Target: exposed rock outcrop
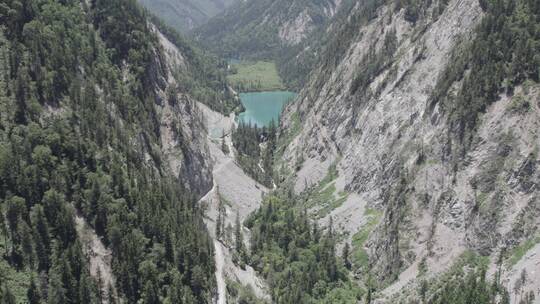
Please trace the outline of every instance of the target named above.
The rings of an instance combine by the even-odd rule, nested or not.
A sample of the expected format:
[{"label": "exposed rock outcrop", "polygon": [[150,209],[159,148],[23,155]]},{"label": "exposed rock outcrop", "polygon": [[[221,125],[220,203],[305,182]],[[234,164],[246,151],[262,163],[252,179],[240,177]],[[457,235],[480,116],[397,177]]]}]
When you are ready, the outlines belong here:
[{"label": "exposed rock outcrop", "polygon": [[186,188],[201,197],[212,188],[212,165],[210,159],[210,155],[206,141],[206,131],[202,114],[193,98],[187,94],[179,93],[176,88],[178,84],[176,79],[171,72],[177,70],[186,72],[188,64],[180,50],[156,29],[155,30],[160,39],[163,52],[165,56],[157,59],[156,65],[161,67],[162,74],[158,74],[163,84],[158,90],[159,99],[156,103],[158,118],[161,123],[160,130],[161,148],[166,158],[170,169],[175,176],[180,178]]},{"label": "exposed rock outcrop", "polygon": [[[503,247],[510,249],[535,235],[540,225],[537,217],[540,204],[538,187],[540,175],[538,170],[540,142],[538,138],[540,127],[539,87],[517,88],[513,96],[503,95],[487,109],[480,120],[475,141],[462,156],[452,153],[450,134],[445,112],[437,105],[431,109],[428,101],[445,67],[452,64],[450,54],[465,41],[472,39],[475,27],[484,15],[477,1],[450,0],[443,11],[434,2],[423,16],[414,23],[406,20],[405,9],[396,9],[389,5],[380,5],[367,23],[354,26],[364,8],[361,3],[349,14],[347,22],[353,23],[349,41],[341,41],[344,57],[339,57],[336,64],[324,62],[316,69],[298,99],[286,109],[282,125],[283,130],[292,129],[297,120],[303,121],[302,129],[286,149],[284,157],[294,175],[295,190],[299,192],[323,179],[331,164],[336,163],[343,189],[356,195],[360,203],[381,210],[384,215],[365,246],[369,256],[369,267],[380,282],[390,283],[390,294],[401,290],[407,281],[414,281],[419,272],[418,265],[423,259],[433,275],[445,271],[462,252],[469,250],[495,259]],[[358,73],[366,73],[365,62],[374,63],[376,58],[380,65],[358,89]],[[518,96],[529,101],[528,111],[511,111]],[[346,224],[349,234],[355,234],[360,227]],[[329,28],[329,35],[338,35],[332,32],[343,28],[335,26]],[[359,212],[354,216],[360,224],[364,215]],[[295,171],[297,164],[302,163],[299,170]]]}]

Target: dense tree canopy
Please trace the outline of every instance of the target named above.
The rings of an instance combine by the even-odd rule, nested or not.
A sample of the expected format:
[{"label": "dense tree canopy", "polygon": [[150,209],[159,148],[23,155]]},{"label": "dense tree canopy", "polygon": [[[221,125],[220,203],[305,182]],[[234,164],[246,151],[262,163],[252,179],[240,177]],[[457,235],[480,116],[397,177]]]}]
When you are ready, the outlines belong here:
[{"label": "dense tree canopy", "polygon": [[333,232],[333,225],[331,221],[328,227],[320,227],[309,219],[307,212],[294,203],[296,199],[289,194],[278,193],[266,197],[262,207],[246,221],[246,226],[252,230],[251,245],[251,256],[250,261],[254,268],[261,272],[270,285],[272,298],[277,303],[355,303],[362,298],[363,292],[358,286],[349,279],[348,271],[345,267],[345,262],[337,257],[336,248],[337,235]]},{"label": "dense tree canopy", "polygon": [[272,187],[273,177],[273,169],[274,153],[276,148],[277,130],[275,123],[272,121],[268,127],[265,126],[261,127],[247,123],[241,122],[237,128],[232,132],[232,141],[237,152],[237,160],[246,173],[262,184],[268,187]]}]

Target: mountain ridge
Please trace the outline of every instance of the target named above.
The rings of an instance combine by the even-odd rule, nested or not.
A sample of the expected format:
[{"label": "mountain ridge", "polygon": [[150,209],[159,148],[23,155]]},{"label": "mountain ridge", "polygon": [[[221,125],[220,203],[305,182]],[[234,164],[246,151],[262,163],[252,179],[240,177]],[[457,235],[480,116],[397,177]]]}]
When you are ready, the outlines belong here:
[{"label": "mountain ridge", "polygon": [[340,5],[341,1],[329,0],[319,1],[315,3],[303,0],[285,1],[264,1],[251,1],[239,2],[194,31],[194,35],[200,43],[225,58],[249,58],[265,59],[274,58],[277,52],[281,47],[289,45],[296,45],[332,16]]},{"label": "mountain ridge", "polygon": [[209,19],[219,13],[227,7],[233,4],[236,0],[159,0],[140,0],[140,3],[143,5],[154,14],[158,15],[169,26],[180,32],[186,33],[203,24]]}]

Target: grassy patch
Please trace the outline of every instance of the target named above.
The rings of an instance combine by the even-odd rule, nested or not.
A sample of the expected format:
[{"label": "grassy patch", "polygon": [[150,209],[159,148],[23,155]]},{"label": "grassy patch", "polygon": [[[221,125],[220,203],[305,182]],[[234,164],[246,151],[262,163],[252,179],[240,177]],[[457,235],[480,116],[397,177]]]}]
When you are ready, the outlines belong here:
[{"label": "grassy patch", "polygon": [[310,208],[318,207],[315,217],[322,218],[329,214],[333,210],[341,206],[348,198],[348,194],[344,191],[337,191],[335,184],[338,174],[335,164],[330,166],[327,174],[319,183],[316,187],[308,191],[305,201],[305,207]]},{"label": "grassy patch", "polygon": [[[319,191],[323,191],[326,188],[336,179],[337,179],[338,175],[336,164],[340,161],[336,160],[334,164],[330,165],[328,169],[327,175],[321,181],[318,187]],[[335,192],[335,187],[334,190]]]},{"label": "grassy patch", "polygon": [[382,216],[381,212],[377,210],[367,208],[364,213],[364,216],[368,218],[366,223],[363,228],[354,235],[352,241],[353,252],[352,254],[354,267],[359,268],[366,269],[368,265],[369,259],[368,255],[364,247],[366,241],[371,233],[375,227],[379,222]]},{"label": "grassy patch", "polygon": [[285,89],[274,62],[256,61],[258,62],[242,62],[238,64],[233,64],[232,68],[233,74],[229,75],[227,78],[234,88],[242,92],[263,91],[272,91]]},{"label": "grassy patch", "polygon": [[509,259],[507,260],[507,264],[510,268],[511,267],[518,263],[525,255],[529,250],[533,248],[536,244],[540,243],[540,236],[537,236],[524,242],[512,250],[509,255]]},{"label": "grassy patch", "polygon": [[490,211],[485,209],[489,208],[488,200],[489,196],[489,194],[488,193],[480,192],[479,194],[478,192],[476,199],[476,203],[478,207],[481,211]]},{"label": "grassy patch", "polygon": [[507,110],[512,113],[520,114],[524,114],[530,111],[531,107],[530,103],[525,96],[524,96],[520,94],[516,94],[512,99],[510,104],[508,105]]},{"label": "grassy patch", "polygon": [[318,218],[322,218],[326,216],[333,210],[341,206],[348,198],[348,194],[340,192],[340,194],[336,197],[334,194],[336,190],[334,182],[322,192],[317,195],[317,199],[320,203],[318,205],[323,207],[318,210],[316,214]]},{"label": "grassy patch", "polygon": [[233,207],[232,206],[231,202],[227,199],[220,193],[218,193],[219,195],[220,200],[224,203],[223,204],[229,207]]}]

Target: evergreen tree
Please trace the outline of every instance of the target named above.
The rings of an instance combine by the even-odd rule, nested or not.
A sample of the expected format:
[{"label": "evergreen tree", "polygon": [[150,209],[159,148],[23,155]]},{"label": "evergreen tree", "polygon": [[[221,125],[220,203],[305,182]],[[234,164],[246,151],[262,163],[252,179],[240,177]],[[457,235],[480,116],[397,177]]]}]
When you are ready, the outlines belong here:
[{"label": "evergreen tree", "polygon": [[49,265],[50,245],[50,236],[48,223],[45,217],[45,212],[44,214],[43,208],[40,204],[36,204],[32,209],[31,214],[31,219],[33,228],[33,232],[35,243],[35,249],[38,260],[38,269],[43,270],[48,269]]},{"label": "evergreen tree", "polygon": [[47,304],[67,303],[68,301],[65,288],[64,287],[60,275],[59,270],[54,271],[49,280],[48,299]]},{"label": "evergreen tree", "polygon": [[157,289],[155,285],[152,281],[147,281],[145,286],[144,289],[143,297],[144,301],[145,304],[159,304],[161,303],[159,298]]},{"label": "evergreen tree", "polygon": [[174,263],[174,262],[176,259],[175,254],[174,243],[175,243],[174,239],[174,235],[171,233],[167,233],[167,235],[165,238],[165,254],[166,260],[170,263]]},{"label": "evergreen tree", "polygon": [[230,153],[229,148],[229,147],[226,142],[226,137],[224,129],[222,132],[221,141],[221,149],[224,154],[228,155]]},{"label": "evergreen tree", "polygon": [[323,250],[321,256],[322,262],[324,266],[328,276],[331,281],[337,280],[337,263],[335,253],[335,245],[333,227],[333,220],[331,216],[330,218],[326,235],[324,236],[323,243]]},{"label": "evergreen tree", "polygon": [[244,245],[243,240],[242,228],[241,226],[239,213],[237,212],[235,223],[235,234],[234,232],[235,238],[235,249],[236,253],[241,254]]},{"label": "evergreen tree", "polygon": [[[38,287],[34,278],[32,277],[31,282],[30,280],[30,285],[27,291],[27,299],[29,304],[40,304],[41,302],[41,298]],[[89,303],[91,302],[87,302],[85,303]],[[83,303],[85,302],[80,302]]]},{"label": "evergreen tree", "polygon": [[348,242],[346,242],[343,248],[342,257],[344,264],[345,267],[350,270],[352,265],[351,264],[349,254],[350,256],[350,246]]},{"label": "evergreen tree", "polygon": [[8,229],[5,220],[4,214],[2,208],[0,208],[0,232],[4,237],[4,244],[5,244],[4,248],[5,252],[4,251],[4,256],[7,256],[8,254],[8,239],[7,241],[8,233]]},{"label": "evergreen tree", "polygon": [[6,284],[5,284],[0,287],[0,304],[16,304],[16,300],[15,297],[11,291]]},{"label": "evergreen tree", "polygon": [[217,188],[217,196],[219,201],[218,202],[218,212],[216,220],[216,228],[215,226],[216,232],[215,230],[216,235],[216,239],[221,239],[223,235],[224,231],[225,223],[225,216],[226,210],[225,205],[222,198],[221,199],[221,195],[219,192],[219,188]]},{"label": "evergreen tree", "polygon": [[366,283],[367,293],[365,299],[365,304],[371,304],[372,302],[372,294],[374,287],[373,279],[371,275],[371,273],[369,273],[368,276]]},{"label": "evergreen tree", "polygon": [[184,303],[183,301],[182,288],[183,290],[182,278],[180,274],[177,270],[173,270],[172,274],[171,275],[171,283],[169,287],[168,294],[168,298],[170,303]]},{"label": "evergreen tree", "polygon": [[92,279],[87,271],[85,271],[81,276],[78,293],[78,299],[79,303],[96,303],[94,291],[95,288],[93,279]]},{"label": "evergreen tree", "polygon": [[232,242],[233,229],[231,224],[229,223],[228,223],[225,229],[224,237],[226,245],[227,244],[231,244]]},{"label": "evergreen tree", "polygon": [[21,221],[21,223],[18,227],[19,229],[18,234],[21,239],[21,246],[22,252],[24,259],[26,265],[33,267],[36,259],[34,248],[34,241],[32,237],[31,229],[25,221]]}]

